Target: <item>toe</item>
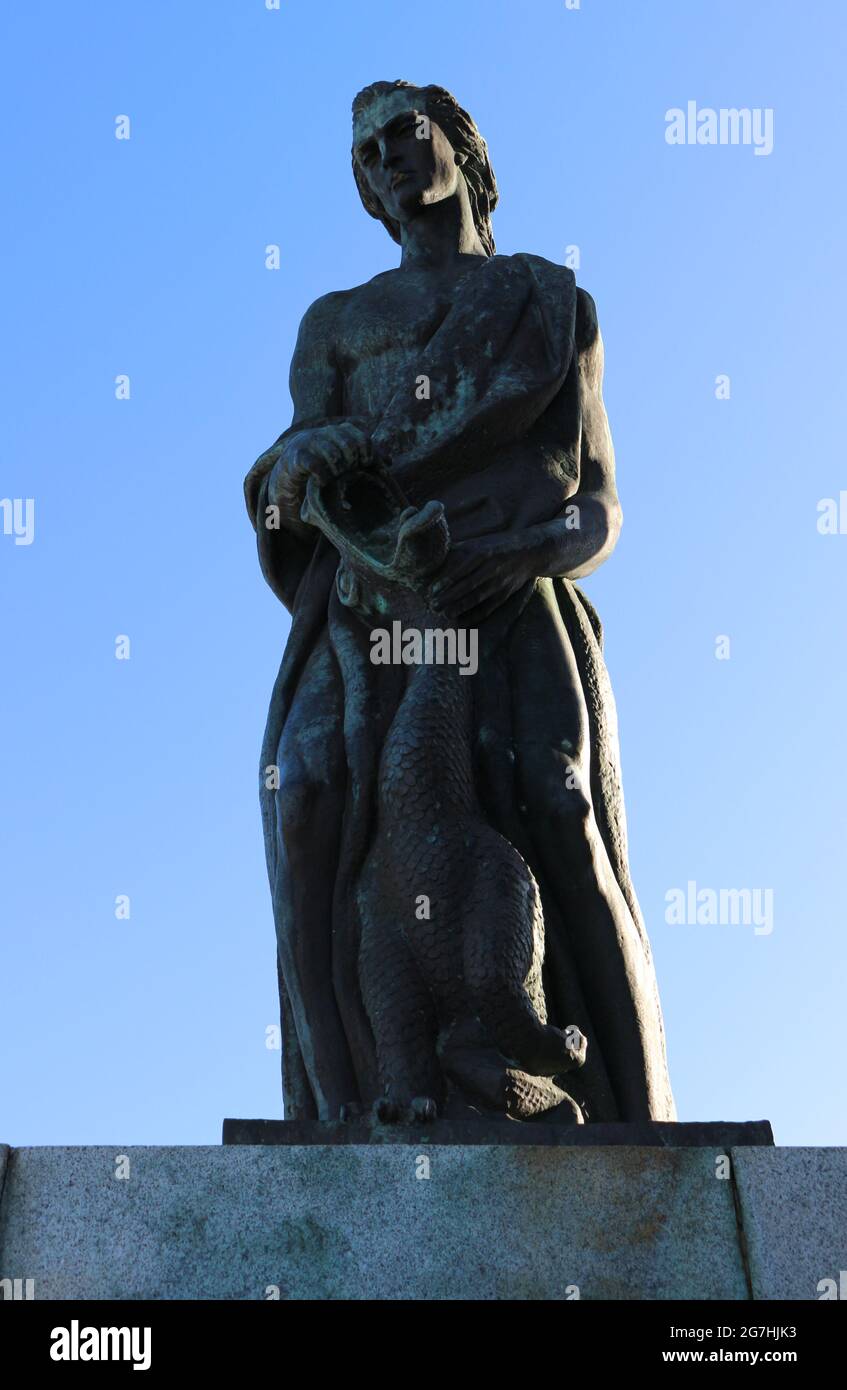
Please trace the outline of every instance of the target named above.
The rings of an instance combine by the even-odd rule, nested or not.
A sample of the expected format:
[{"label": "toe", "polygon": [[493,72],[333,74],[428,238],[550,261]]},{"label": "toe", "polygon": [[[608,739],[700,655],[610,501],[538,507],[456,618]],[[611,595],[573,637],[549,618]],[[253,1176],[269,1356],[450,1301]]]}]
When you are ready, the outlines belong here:
[{"label": "toe", "polygon": [[413,1119],[423,1123],[431,1123],[437,1118],[438,1112],[437,1104],[433,1098],[426,1096],[418,1096],[413,1099],[410,1106]]}]

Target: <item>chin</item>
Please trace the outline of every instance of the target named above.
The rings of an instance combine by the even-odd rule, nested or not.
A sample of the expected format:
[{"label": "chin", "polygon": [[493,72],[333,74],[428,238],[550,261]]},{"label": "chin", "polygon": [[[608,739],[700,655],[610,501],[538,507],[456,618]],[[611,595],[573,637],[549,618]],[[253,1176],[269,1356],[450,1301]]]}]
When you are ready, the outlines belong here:
[{"label": "chin", "polygon": [[417,214],[427,203],[426,194],[419,189],[412,187],[404,187],[401,197],[397,198],[396,203],[397,214],[399,220],[409,219]]}]

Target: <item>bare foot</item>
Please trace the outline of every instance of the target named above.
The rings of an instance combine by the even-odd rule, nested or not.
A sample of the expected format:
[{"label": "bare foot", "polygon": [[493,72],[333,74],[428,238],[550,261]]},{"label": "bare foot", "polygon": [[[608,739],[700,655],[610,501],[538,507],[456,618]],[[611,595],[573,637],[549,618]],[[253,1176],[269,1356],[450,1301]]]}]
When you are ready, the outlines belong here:
[{"label": "bare foot", "polygon": [[356,1101],[344,1103],[340,1106],[338,1119],[342,1122],[350,1122],[360,1118],[363,1113],[363,1108],[360,1102]]},{"label": "bare foot", "polygon": [[518,1065],[531,1075],[544,1076],[555,1076],[565,1074],[584,1065],[587,1053],[587,1039],[576,1025],[569,1025],[562,1031],[548,1024],[545,1028],[545,1045],[533,1056],[519,1059]]},{"label": "bare foot", "polygon": [[437,1102],[430,1096],[417,1096],[406,1102],[393,1095],[387,1095],[378,1098],[374,1104],[372,1114],[377,1122],[386,1124],[409,1123],[430,1123],[436,1119],[438,1114]]}]

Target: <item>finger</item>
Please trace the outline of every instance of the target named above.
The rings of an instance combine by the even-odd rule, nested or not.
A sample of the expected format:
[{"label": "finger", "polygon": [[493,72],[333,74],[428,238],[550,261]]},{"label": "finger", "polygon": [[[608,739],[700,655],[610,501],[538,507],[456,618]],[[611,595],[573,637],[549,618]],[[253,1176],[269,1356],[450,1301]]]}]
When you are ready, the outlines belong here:
[{"label": "finger", "polygon": [[277,443],[260,455],[250,470],[248,477],[261,479],[273,470],[283,451],[284,445],[277,441]]},{"label": "finger", "polygon": [[358,461],[355,451],[349,438],[342,426],[327,426],[321,431],[319,440],[315,441],[314,446],[315,452],[319,454],[329,462],[334,475],[347,470]]},{"label": "finger", "polygon": [[321,435],[313,438],[307,446],[307,452],[313,457],[319,458],[329,464],[337,463],[342,458],[342,451],[340,443],[333,435],[326,433],[321,433]]},{"label": "finger", "polygon": [[338,456],[332,462],[331,467],[333,476],[339,478],[365,465],[366,459],[363,441],[358,438],[349,436],[343,426],[337,428],[332,438],[338,450]]},{"label": "finger", "polygon": [[279,506],[286,491],[285,479],[281,477],[278,470],[274,469],[271,473],[269,479],[267,496],[269,503]]},{"label": "finger", "polygon": [[291,460],[283,457],[279,459],[269,476],[267,497],[270,503],[288,510],[299,509],[309,475],[307,472],[294,469],[291,464]]},{"label": "finger", "polygon": [[449,607],[455,607],[463,604],[467,606],[469,599],[486,584],[498,582],[497,571],[492,569],[492,561],[487,557],[482,557],[469,570],[450,583],[435,597]]},{"label": "finger", "polygon": [[322,485],[329,481],[336,473],[338,464],[342,457],[339,446],[330,438],[323,435],[320,439],[312,439],[302,452],[303,461],[306,471],[317,479]]},{"label": "finger", "polygon": [[303,450],[303,468],[307,475],[312,477],[322,486],[329,482],[333,475],[332,461],[323,454],[313,453],[309,450]]},{"label": "finger", "polygon": [[511,596],[506,592],[500,591],[474,609],[463,615],[463,622],[470,627],[479,627]]},{"label": "finger", "polygon": [[513,592],[512,584],[495,575],[464,600],[458,602],[458,612],[465,622],[480,622],[503,603]]},{"label": "finger", "polygon": [[295,443],[288,448],[287,458],[281,465],[291,476],[307,477],[311,469],[313,461],[313,456],[305,444],[299,444]]},{"label": "finger", "polygon": [[282,450],[282,445],[274,446],[260,455],[253,466],[253,470],[260,469],[268,469],[273,466],[278,459]]},{"label": "finger", "polygon": [[454,622],[465,621],[467,617],[482,601],[482,592],[476,587],[464,597],[453,600],[448,604],[439,604],[439,609]]},{"label": "finger", "polygon": [[338,428],[339,440],[344,456],[352,466],[368,463],[371,453],[370,442],[366,434],[358,427],[350,422],[346,422]]},{"label": "finger", "polygon": [[375,445],[369,427],[354,420],[346,420],[345,424],[350,430],[354,430],[362,448],[362,468],[369,468],[375,464],[385,462]]},{"label": "finger", "polygon": [[488,559],[484,554],[474,553],[464,558],[448,559],[444,575],[433,587],[433,595],[451,601],[462,587],[466,587],[468,579],[479,570]]}]

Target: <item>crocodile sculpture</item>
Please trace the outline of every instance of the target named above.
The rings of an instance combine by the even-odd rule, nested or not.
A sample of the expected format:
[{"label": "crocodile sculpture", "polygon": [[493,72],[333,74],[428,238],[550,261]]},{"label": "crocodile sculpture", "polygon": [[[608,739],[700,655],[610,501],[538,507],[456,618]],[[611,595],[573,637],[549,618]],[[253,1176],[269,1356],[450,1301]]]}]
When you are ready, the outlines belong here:
[{"label": "crocodile sculpture", "polygon": [[[556,1079],[584,1063],[587,1043],[579,1028],[558,1029],[547,1023],[543,986],[544,922],[538,885],[519,852],[485,821],[477,802],[471,762],[473,678],[455,662],[432,660],[409,666],[405,688],[382,749],[379,768],[376,830],[358,887],[360,985],[375,1044],[381,1093],[374,1107],[379,1120],[432,1119],[441,1111],[451,1087],[491,1108],[524,1119],[562,1104],[580,1122],[580,1110]],[[443,506],[434,500],[413,508],[386,467],[379,463],[320,485],[310,479],[302,511],[303,520],[321,529],[342,557],[336,581],[340,600],[374,631],[399,620],[405,629],[445,637],[452,624],[434,609],[428,586],[447,558],[451,543]]]}]

